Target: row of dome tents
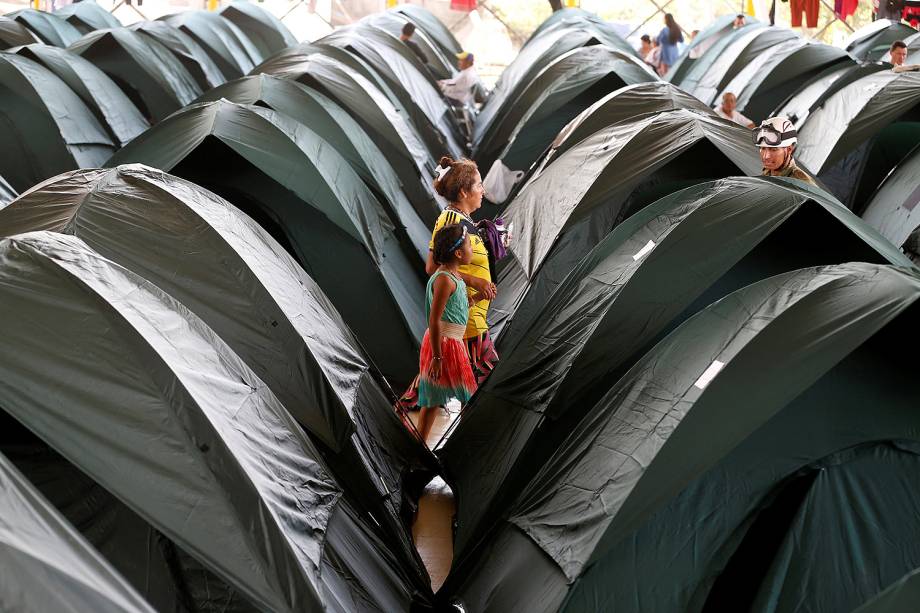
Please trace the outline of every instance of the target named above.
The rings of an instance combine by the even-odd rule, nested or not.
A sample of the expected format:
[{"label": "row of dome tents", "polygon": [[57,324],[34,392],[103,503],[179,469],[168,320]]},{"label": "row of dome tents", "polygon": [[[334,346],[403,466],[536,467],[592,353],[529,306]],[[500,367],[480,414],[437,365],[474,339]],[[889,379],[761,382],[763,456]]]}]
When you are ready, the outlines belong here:
[{"label": "row of dome tents", "polygon": [[[318,286],[262,228],[225,201],[195,185],[145,166],[71,172],[35,187],[0,212],[0,253],[4,313],[18,324],[5,337],[4,374],[0,400],[4,424],[0,450],[151,604],[159,611],[202,610],[217,600],[226,611],[403,610],[432,600],[427,575],[411,543],[405,516],[412,513],[406,481],[410,470],[431,470],[431,457],[392,411],[393,395]],[[73,357],[94,355],[92,362]]]}]

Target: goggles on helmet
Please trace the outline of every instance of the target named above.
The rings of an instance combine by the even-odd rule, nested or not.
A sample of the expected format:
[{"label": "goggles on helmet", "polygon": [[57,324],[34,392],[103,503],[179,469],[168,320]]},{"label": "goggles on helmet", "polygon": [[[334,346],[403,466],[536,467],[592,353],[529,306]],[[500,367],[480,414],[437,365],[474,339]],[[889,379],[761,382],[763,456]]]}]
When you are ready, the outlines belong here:
[{"label": "goggles on helmet", "polygon": [[760,146],[777,146],[784,141],[788,139],[793,139],[797,137],[797,131],[794,129],[782,132],[770,125],[763,125],[754,132],[753,136],[755,145]]}]

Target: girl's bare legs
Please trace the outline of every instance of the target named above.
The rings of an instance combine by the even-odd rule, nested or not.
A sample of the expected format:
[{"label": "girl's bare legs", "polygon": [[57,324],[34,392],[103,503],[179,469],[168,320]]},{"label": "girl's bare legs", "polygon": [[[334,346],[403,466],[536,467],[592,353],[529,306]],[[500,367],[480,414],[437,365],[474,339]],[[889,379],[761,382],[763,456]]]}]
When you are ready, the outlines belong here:
[{"label": "girl's bare legs", "polygon": [[438,412],[442,408],[439,406],[433,406],[429,407],[421,407],[420,409],[417,427],[423,441],[427,445],[428,441],[428,437],[432,428]]}]

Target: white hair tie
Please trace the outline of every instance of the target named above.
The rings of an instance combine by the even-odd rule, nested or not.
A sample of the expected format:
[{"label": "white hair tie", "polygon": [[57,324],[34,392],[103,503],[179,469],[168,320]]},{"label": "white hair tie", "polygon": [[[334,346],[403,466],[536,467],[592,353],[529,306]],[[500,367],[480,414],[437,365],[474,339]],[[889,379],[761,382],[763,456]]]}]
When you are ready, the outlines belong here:
[{"label": "white hair tie", "polygon": [[451,167],[450,165],[446,167],[443,167],[439,165],[434,169],[438,176],[437,179],[439,181],[443,180],[444,176],[450,171]]}]

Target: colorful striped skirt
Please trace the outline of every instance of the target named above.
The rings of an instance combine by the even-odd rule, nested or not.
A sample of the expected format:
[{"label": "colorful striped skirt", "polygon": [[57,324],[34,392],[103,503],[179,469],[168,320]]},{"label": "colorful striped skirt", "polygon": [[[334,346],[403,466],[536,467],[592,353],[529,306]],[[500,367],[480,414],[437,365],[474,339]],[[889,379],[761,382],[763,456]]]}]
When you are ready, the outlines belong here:
[{"label": "colorful striped skirt", "polygon": [[428,331],[426,332],[421,345],[419,365],[418,407],[444,406],[452,397],[458,399],[461,403],[465,402],[471,397],[477,386],[470,363],[468,351],[462,337],[466,326],[442,321],[441,356],[441,372],[438,379],[432,380],[429,375],[433,354]]}]

